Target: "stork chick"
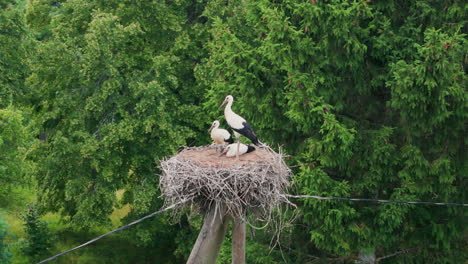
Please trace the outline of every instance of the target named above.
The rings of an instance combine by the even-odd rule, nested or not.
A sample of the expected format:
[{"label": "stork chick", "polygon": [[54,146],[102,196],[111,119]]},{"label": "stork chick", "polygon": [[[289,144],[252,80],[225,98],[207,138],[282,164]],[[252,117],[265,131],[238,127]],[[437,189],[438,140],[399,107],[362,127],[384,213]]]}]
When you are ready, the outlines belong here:
[{"label": "stork chick", "polygon": [[234,143],[234,141],[231,135],[227,130],[219,128],[220,123],[218,120],[214,120],[209,130],[210,134],[211,137],[215,144],[223,145],[227,143],[230,144]]},{"label": "stork chick", "polygon": [[240,144],[234,143],[235,144],[230,144],[224,149],[223,154],[226,154],[226,157],[232,157],[241,155],[252,152],[255,150],[255,147],[241,143]]},{"label": "stork chick", "polygon": [[258,139],[258,138],[248,122],[243,118],[237,114],[232,111],[233,97],[232,95],[228,95],[223,102],[220,107],[226,105],[224,112],[225,118],[228,124],[234,131],[234,133],[237,139],[238,149],[238,153],[240,150],[240,136],[244,136],[251,140],[253,144],[258,146],[263,144]]}]

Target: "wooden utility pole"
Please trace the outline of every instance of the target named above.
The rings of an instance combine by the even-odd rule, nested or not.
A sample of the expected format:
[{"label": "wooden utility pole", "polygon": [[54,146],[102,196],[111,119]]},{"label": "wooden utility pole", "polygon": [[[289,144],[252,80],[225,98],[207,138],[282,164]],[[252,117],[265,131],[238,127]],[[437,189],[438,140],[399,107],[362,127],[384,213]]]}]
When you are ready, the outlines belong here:
[{"label": "wooden utility pole", "polygon": [[243,219],[238,218],[234,218],[233,221],[232,244],[232,264],[245,264],[245,249],[246,229],[245,222],[241,220]]},{"label": "wooden utility pole", "polygon": [[[283,202],[290,203],[285,193],[290,184],[291,171],[284,161],[281,153],[277,153],[265,144],[254,151],[242,155],[242,159],[234,159],[225,155],[220,156],[216,146],[187,147],[176,155],[168,159],[161,160],[160,165],[162,173],[159,180],[161,190],[165,198],[167,204],[174,204],[183,201],[190,201],[191,206],[204,210],[204,222],[187,262],[189,264],[215,264],[217,260],[230,221],[233,220],[232,243],[232,264],[246,264],[246,258],[246,211],[259,211],[253,215],[260,219],[269,219],[272,212],[280,207]],[[268,178],[268,185],[264,180]]]},{"label": "wooden utility pole", "polygon": [[225,215],[223,210],[216,210],[214,205],[207,213],[204,219],[204,223],[193,248],[189,257],[187,264],[215,264],[229,224],[230,217]]}]

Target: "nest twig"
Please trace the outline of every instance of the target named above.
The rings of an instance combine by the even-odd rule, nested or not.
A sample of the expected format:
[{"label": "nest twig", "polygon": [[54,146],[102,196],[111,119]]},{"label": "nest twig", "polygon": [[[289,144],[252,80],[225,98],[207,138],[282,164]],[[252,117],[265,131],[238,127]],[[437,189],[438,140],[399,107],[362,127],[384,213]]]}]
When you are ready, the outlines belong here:
[{"label": "nest twig", "polygon": [[260,219],[268,222],[274,209],[279,207],[282,202],[290,203],[284,194],[290,185],[289,179],[291,171],[283,160],[283,155],[274,151],[267,146],[258,148],[254,152],[243,155],[239,160],[218,155],[215,146],[203,146],[186,148],[173,157],[161,161],[162,174],[160,178],[160,188],[165,199],[166,206],[183,201],[191,200],[190,207],[204,212],[213,206],[224,209],[225,213],[244,220],[248,209]]}]

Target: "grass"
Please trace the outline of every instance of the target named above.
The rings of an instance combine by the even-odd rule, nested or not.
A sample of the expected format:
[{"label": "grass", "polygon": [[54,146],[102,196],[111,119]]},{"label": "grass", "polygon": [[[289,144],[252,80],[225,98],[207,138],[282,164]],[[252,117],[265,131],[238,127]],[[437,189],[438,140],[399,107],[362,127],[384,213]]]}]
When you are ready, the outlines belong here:
[{"label": "grass", "polygon": [[23,237],[24,235],[23,223],[20,216],[14,212],[8,212],[7,210],[7,212],[3,214],[3,218],[5,219],[8,224],[9,228],[9,232],[18,237]]}]

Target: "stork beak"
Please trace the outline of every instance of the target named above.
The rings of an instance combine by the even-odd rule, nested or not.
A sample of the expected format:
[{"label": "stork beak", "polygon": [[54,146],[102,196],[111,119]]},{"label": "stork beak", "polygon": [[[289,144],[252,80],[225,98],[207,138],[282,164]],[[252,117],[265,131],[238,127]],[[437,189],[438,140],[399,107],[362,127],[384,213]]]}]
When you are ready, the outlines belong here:
[{"label": "stork beak", "polygon": [[212,124],[208,131],[211,132],[214,127],[214,124]]},{"label": "stork beak", "polygon": [[223,151],[222,154],[226,154],[228,151],[228,147],[226,146]]},{"label": "stork beak", "polygon": [[220,110],[227,102],[227,99],[226,101],[225,99],[219,107]]},{"label": "stork beak", "polygon": [[221,154],[218,156],[220,157],[226,154],[228,150],[228,149],[227,145],[223,150]]}]

